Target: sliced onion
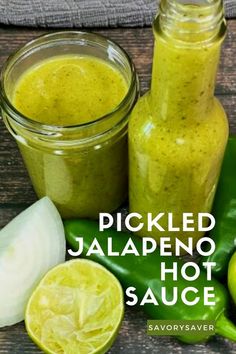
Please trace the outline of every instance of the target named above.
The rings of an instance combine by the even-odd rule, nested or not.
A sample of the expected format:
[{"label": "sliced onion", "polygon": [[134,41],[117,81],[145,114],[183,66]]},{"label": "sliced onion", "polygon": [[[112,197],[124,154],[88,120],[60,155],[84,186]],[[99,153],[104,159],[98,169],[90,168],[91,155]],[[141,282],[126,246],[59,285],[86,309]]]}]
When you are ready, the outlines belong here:
[{"label": "sliced onion", "polygon": [[64,227],[60,216],[56,208],[49,198],[45,197],[34,204],[19,215],[0,231],[0,327],[12,325],[23,320],[26,304],[34,289],[45,274],[53,267],[65,261],[66,246],[65,241]]}]

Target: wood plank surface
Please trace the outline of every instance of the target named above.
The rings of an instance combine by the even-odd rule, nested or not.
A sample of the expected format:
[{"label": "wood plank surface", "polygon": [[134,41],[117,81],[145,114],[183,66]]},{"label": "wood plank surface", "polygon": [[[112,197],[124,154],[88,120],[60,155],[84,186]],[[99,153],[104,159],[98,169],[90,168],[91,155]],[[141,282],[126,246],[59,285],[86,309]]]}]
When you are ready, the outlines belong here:
[{"label": "wood plank surface", "polygon": [[[174,338],[164,337],[150,337],[146,335],[146,316],[140,311],[127,308],[125,318],[118,338],[109,353],[114,354],[122,353],[127,354],[169,354],[173,353],[180,354],[216,354],[220,353],[231,354],[236,353],[236,344],[219,337],[214,337],[207,344],[189,345],[183,345]],[[14,140],[6,130],[2,121],[0,119],[0,228],[3,226],[22,210],[36,200],[36,197]],[[141,92],[144,93],[148,88],[150,84],[153,42],[152,31],[149,27],[142,29],[107,29],[94,31],[105,35],[116,41],[126,49],[134,60],[141,82]],[[230,20],[227,37],[223,49],[218,77],[216,91],[228,114],[231,133],[236,133],[236,20]],[[0,353],[19,354],[32,354],[40,352],[27,336],[23,323],[9,328],[0,329]],[[0,67],[8,56],[14,52],[17,48],[31,39],[46,32],[45,30],[35,30],[23,28],[0,27]]]}]

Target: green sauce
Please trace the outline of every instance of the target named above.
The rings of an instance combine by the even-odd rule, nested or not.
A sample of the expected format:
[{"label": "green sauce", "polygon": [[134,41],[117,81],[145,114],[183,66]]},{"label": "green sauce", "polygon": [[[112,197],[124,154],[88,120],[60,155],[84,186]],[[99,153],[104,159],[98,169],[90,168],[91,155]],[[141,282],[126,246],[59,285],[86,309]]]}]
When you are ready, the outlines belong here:
[{"label": "green sauce", "polygon": [[[174,225],[182,228],[182,213],[192,212],[196,218],[198,212],[210,212],[216,188],[223,156],[228,136],[228,124],[225,112],[219,102],[214,96],[215,79],[219,57],[221,41],[217,40],[209,45],[199,42],[185,45],[172,37],[165,37],[160,31],[155,31],[156,40],[154,56],[151,91],[139,100],[133,111],[130,119],[129,132],[130,180],[130,206],[131,212],[137,212],[145,217],[149,213],[156,215],[161,212],[168,213],[173,213]],[[195,242],[203,235],[199,232],[180,232],[162,233],[157,231],[147,232],[147,226],[140,231],[140,236],[152,236],[158,240],[163,236],[171,237],[173,246],[176,236],[184,242],[189,237],[193,237]],[[168,229],[167,218],[163,219],[162,225],[164,229]]]},{"label": "green sauce", "polygon": [[13,103],[18,110],[27,117],[39,122],[51,125],[66,126],[75,125],[92,121],[109,113],[122,101],[127,92],[127,84],[123,76],[115,69],[101,60],[90,57],[80,57],[71,55],[51,58],[40,63],[36,66],[27,70],[17,82],[13,96]]},{"label": "green sauce", "polygon": [[[107,138],[97,145],[68,147],[66,151],[54,152],[60,147],[54,146],[51,152],[40,144],[31,144],[31,138],[27,138],[30,143],[19,143],[19,147],[36,192],[39,197],[46,195],[52,199],[59,209],[63,217],[67,218],[74,217],[87,217],[96,218],[99,212],[107,212],[115,210],[125,199],[127,195],[127,146],[126,135],[122,133],[120,137]],[[72,126],[93,121],[113,111],[121,102],[127,93],[128,85],[122,74],[116,69],[102,60],[92,57],[68,56],[55,57],[41,62],[36,66],[30,68],[21,76],[16,84],[12,99],[14,105],[21,113],[35,121],[49,125],[64,126]],[[93,135],[99,134],[97,126],[92,125]],[[86,138],[87,130],[81,130],[82,138]],[[103,131],[106,131],[106,121],[104,121]],[[23,138],[25,133],[21,131]]]}]

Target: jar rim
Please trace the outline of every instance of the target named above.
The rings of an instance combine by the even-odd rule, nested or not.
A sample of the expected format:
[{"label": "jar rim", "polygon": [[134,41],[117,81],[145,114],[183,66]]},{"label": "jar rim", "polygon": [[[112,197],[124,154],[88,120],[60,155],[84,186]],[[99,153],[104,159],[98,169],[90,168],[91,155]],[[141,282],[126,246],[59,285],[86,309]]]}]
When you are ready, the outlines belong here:
[{"label": "jar rim", "polygon": [[[38,130],[41,134],[45,131],[61,132],[88,128],[107,120],[122,109],[129,101],[137,85],[137,79],[135,66],[131,58],[125,49],[120,46],[117,42],[103,35],[91,32],[83,31],[73,31],[70,30],[66,31],[56,31],[47,33],[36,37],[19,48],[8,57],[2,68],[0,75],[0,104],[2,108],[6,107],[12,118],[19,124],[27,128],[32,128]],[[19,58],[28,51],[31,51],[34,47],[36,48],[40,47],[40,42],[45,39],[52,40],[56,37],[61,36],[87,36],[94,43],[102,40],[106,42],[107,44],[117,48],[127,61],[130,69],[131,77],[127,93],[122,100],[114,109],[102,116],[87,122],[74,125],[63,125],[61,126],[49,124],[45,124],[34,120],[26,116],[17,110],[17,108],[12,104],[5,91],[5,75],[9,66],[17,57],[19,54]]]}]

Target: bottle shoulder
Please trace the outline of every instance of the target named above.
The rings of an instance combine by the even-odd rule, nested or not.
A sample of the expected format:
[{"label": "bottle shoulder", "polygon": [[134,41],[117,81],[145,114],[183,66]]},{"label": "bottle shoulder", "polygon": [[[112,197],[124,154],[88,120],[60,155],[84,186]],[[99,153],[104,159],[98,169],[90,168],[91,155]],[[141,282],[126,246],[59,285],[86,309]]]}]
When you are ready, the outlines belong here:
[{"label": "bottle shoulder", "polygon": [[167,128],[171,128],[171,130],[187,129],[189,130],[204,127],[211,126],[218,124],[227,126],[228,124],[227,116],[225,110],[220,101],[217,97],[214,97],[210,106],[209,110],[203,114],[199,111],[199,115],[184,117],[177,111],[174,117],[169,117],[168,114],[164,115],[160,113],[160,112],[155,106],[153,107],[151,99],[150,90],[147,93],[139,98],[131,114],[130,119],[129,126],[130,124],[130,130],[144,128],[146,124],[150,124],[151,122],[153,128],[160,130]]},{"label": "bottle shoulder", "polygon": [[224,109],[220,102],[217,98],[214,98],[211,109],[204,117],[200,116],[195,120],[190,117],[183,119],[180,117],[176,117],[176,119],[168,120],[168,117],[160,117],[156,111],[151,107],[150,93],[148,93],[140,98],[131,114],[129,126],[129,140],[135,144],[141,149],[148,150],[154,150],[158,147],[162,146],[163,149],[167,149],[167,147],[171,150],[180,147],[186,149],[193,149],[194,145],[206,146],[210,143],[216,146],[222,143],[225,144],[228,137],[228,120]]}]

